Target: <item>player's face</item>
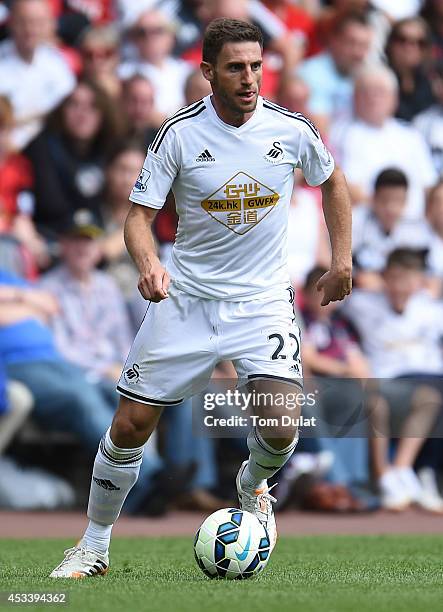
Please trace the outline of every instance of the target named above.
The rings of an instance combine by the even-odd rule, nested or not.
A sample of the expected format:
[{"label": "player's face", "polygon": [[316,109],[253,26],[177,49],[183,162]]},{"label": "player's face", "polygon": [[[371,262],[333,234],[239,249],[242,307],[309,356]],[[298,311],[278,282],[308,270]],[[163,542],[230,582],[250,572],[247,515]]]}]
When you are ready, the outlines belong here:
[{"label": "player's face", "polygon": [[246,116],[255,110],[260,89],[262,76],[262,51],[258,42],[242,42],[238,43],[225,43],[219,54],[215,65],[202,63],[203,74],[211,84],[217,109],[233,120]]},{"label": "player's face", "polygon": [[434,230],[437,231],[440,236],[443,236],[443,186],[435,190],[429,200],[428,207],[428,218]]}]

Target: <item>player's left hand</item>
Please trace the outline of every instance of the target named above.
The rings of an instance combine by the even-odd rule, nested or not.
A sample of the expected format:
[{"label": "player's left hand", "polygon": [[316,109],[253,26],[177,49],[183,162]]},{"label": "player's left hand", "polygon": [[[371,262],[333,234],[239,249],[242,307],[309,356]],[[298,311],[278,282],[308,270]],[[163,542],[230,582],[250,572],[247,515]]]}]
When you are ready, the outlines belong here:
[{"label": "player's left hand", "polygon": [[330,302],[343,300],[346,296],[350,294],[352,289],[352,269],[348,269],[341,271],[332,269],[324,274],[318,281],[316,286],[318,291],[323,290],[323,299],[321,303],[322,307],[328,305]]}]

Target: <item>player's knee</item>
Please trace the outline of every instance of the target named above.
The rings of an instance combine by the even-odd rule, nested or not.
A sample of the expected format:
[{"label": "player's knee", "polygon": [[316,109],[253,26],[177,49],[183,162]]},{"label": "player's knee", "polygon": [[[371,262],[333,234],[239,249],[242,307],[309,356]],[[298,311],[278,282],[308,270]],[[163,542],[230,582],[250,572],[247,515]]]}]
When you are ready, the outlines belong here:
[{"label": "player's knee", "polygon": [[118,446],[123,447],[129,447],[136,442],[140,434],[139,428],[138,428],[136,423],[127,415],[117,413],[113,420],[110,433],[112,441]]}]

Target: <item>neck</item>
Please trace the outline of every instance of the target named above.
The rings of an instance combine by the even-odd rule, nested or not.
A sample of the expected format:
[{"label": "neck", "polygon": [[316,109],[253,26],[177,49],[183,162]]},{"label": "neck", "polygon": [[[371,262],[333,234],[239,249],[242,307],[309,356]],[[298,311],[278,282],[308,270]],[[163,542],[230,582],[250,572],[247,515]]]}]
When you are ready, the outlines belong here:
[{"label": "neck", "polygon": [[34,56],[35,50],[33,49],[27,49],[15,43],[15,46],[18,54],[22,60],[28,63],[32,63]]},{"label": "neck", "polygon": [[80,271],[67,267],[69,273],[71,277],[79,283],[85,286],[89,285],[91,281],[92,277],[92,272],[90,271]]},{"label": "neck", "polygon": [[227,124],[232,126],[239,127],[247,122],[254,114],[255,110],[248,113],[243,113],[235,110],[229,107],[214,93],[213,93],[210,99],[215,110],[220,119]]}]

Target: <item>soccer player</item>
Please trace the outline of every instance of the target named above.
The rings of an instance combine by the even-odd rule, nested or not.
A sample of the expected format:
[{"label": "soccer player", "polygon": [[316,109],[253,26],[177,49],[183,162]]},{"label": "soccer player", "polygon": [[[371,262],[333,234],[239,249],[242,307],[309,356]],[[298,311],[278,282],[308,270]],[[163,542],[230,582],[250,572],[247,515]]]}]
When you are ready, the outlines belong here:
[{"label": "soccer player", "polygon": [[[79,544],[67,551],[65,558],[50,576],[79,578],[105,573],[109,565],[108,551],[112,527],[139,472],[145,442],[155,428],[163,410],[204,389],[217,362],[231,359],[241,380],[247,380],[252,395],[264,392],[292,394],[300,391],[301,371],[298,328],[295,321],[286,258],[287,219],[295,168],[301,168],[309,185],[321,185],[324,212],[332,246],[332,263],[329,271],[319,280],[317,288],[323,291],[323,304],[342,299],[351,292],[351,222],[350,201],[344,177],[323,144],[315,127],[303,116],[273,104],[259,96],[262,70],[262,34],[256,26],[237,20],[219,19],[212,21],[205,34],[201,69],[212,88],[212,94],[181,110],[163,124],[152,144],[130,197],[133,204],[126,221],[125,234],[126,245],[140,271],[139,290],[150,303],[117,387],[122,397],[111,427],[103,436],[94,464],[88,511],[89,524]],[[299,438],[295,427],[253,428],[248,437],[249,459],[242,464],[236,478],[240,507],[255,514],[267,528],[273,545],[276,539],[276,525],[267,481],[290,459]],[[174,192],[180,222],[168,270],[158,261],[151,226],[171,187]],[[254,406],[259,415],[274,416],[281,408]]]}]

